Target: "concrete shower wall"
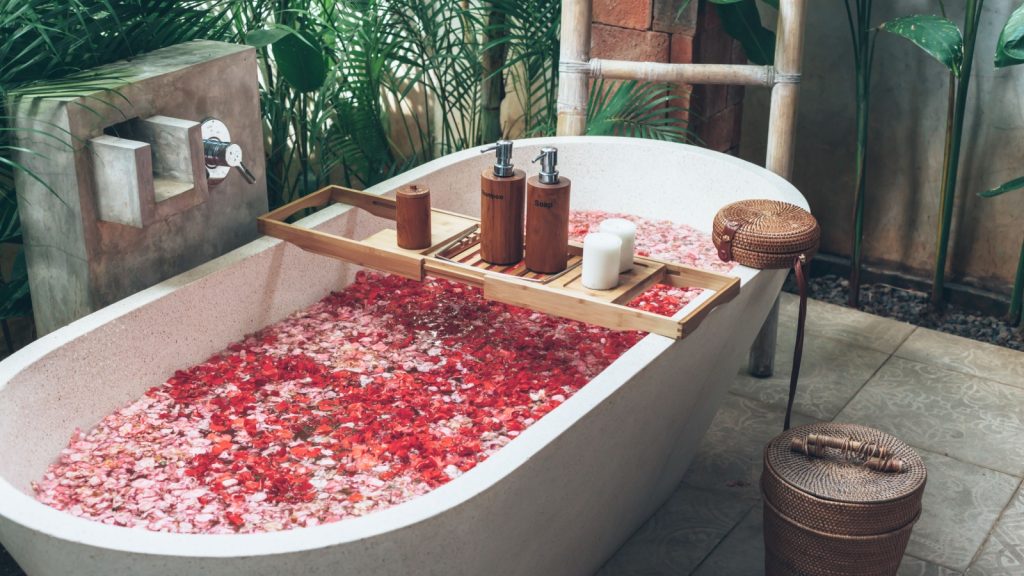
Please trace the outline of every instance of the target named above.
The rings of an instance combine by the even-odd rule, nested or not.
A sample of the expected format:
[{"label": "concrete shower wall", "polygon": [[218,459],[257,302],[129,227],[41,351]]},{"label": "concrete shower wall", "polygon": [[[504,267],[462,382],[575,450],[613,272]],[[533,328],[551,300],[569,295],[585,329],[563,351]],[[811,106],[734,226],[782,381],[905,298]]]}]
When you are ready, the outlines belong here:
[{"label": "concrete shower wall", "polygon": [[[907,41],[885,33],[877,39],[874,71],[865,236],[865,262],[930,278],[934,255],[943,152],[948,79],[944,67]],[[1024,67],[996,70],[992,63],[996,39],[1006,19],[1019,2],[1006,0],[985,2],[975,59],[961,159],[960,184],[950,251],[951,277],[1004,293],[1010,289],[1024,232],[1024,192],[1015,192],[996,199],[980,199],[974,194],[1024,174]],[[808,1],[803,85],[801,93],[793,183],[806,195],[823,228],[823,251],[848,256],[854,175],[855,121],[853,59],[843,1]],[[768,116],[768,91],[748,88],[745,102],[742,157],[763,164]],[[938,4],[933,0],[874,1],[874,24],[912,13],[938,13]],[[962,24],[964,1],[945,3],[951,19]]]},{"label": "concrete shower wall", "polygon": [[[42,335],[91,312],[249,242],[257,236],[255,218],[267,210],[262,126],[259,106],[256,54],[252,47],[208,41],[196,41],[167,48],[97,69],[109,77],[117,92],[99,92],[80,98],[52,97],[19,100],[13,107],[19,127],[40,131],[18,131],[21,146],[43,152],[47,157],[22,154],[16,158],[34,169],[50,185],[51,191],[19,171],[16,182],[36,324]],[[93,177],[96,169],[88,141],[103,134],[105,128],[135,118],[146,119],[160,114],[194,123],[211,116],[222,120],[243,150],[246,164],[256,177],[256,183],[249,184],[233,171],[223,183],[203,188],[204,197],[195,202],[178,202],[178,196],[164,201],[155,218],[140,227],[101,219],[97,186],[107,185]],[[38,133],[59,134],[73,134],[72,142],[61,145]],[[132,170],[122,170],[125,187],[129,185]],[[119,185],[114,173],[108,186]]]}]

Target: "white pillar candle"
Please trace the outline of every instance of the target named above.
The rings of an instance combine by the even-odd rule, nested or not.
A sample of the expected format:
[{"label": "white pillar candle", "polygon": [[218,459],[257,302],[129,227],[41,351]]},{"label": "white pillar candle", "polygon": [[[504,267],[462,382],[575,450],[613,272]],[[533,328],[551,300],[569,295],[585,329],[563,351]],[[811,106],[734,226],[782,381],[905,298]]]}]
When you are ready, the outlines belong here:
[{"label": "white pillar candle", "polygon": [[636,225],[632,222],[628,220],[620,218],[615,218],[602,221],[599,227],[599,232],[613,234],[619,237],[621,241],[620,263],[619,272],[627,272],[633,268],[634,251],[636,230]]},{"label": "white pillar candle", "polygon": [[582,270],[582,284],[587,288],[597,290],[605,290],[618,286],[620,254],[622,247],[622,241],[617,235],[605,233],[590,233],[584,239]]}]

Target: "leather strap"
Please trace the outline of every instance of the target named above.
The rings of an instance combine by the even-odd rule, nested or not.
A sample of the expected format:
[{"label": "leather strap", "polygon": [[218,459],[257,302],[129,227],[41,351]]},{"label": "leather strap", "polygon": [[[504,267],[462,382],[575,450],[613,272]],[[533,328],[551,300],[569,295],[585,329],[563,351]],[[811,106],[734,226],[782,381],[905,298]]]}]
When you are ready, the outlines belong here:
[{"label": "leather strap", "polygon": [[742,222],[726,221],[723,227],[722,235],[719,242],[718,249],[718,254],[721,260],[725,262],[729,262],[733,260],[732,253],[733,242],[739,230],[743,224]]},{"label": "leather strap", "polygon": [[794,268],[799,290],[799,308],[796,337],[791,374],[788,400],[784,423],[784,430],[790,429],[791,416],[796,394],[802,356],[808,292],[806,273],[807,258],[801,254],[794,263]]}]

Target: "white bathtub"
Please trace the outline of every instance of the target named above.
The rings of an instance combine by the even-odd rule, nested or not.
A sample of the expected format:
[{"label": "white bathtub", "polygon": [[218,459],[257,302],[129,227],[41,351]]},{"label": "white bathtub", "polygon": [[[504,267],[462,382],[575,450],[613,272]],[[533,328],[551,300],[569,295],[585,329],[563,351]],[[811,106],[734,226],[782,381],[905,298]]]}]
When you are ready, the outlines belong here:
[{"label": "white bathtub", "polygon": [[[101,310],[44,337],[0,363],[0,540],[29,575],[237,574],[246,576],[291,574],[586,575],[593,573],[675,488],[782,284],[784,272],[736,268],[743,289],[734,301],[712,312],[695,334],[681,341],[648,335],[580,391],[478,467],[428,494],[372,515],[317,527],[251,535],[184,535],[116,527],[81,519],[36,502],[29,487],[64,447],[75,427],[87,430],[107,414],[167,379],[176,369],[200,362],[232,341],[308,305],[351,282],[356,267],[305,252],[275,239],[262,238],[211,262]],[[560,172],[573,180],[573,207],[621,211],[684,222],[708,232],[716,209],[730,201],[754,197],[776,198],[806,207],[805,199],[785,180],[736,158],[694,147],[633,139],[571,137],[517,141],[515,163],[525,169],[542,144],[560,148]],[[431,187],[434,206],[477,215],[480,173],[491,157],[471,150],[441,158],[371,189],[381,194],[413,180]],[[366,234],[381,223],[354,210],[330,207],[306,219],[303,224],[329,231]]]}]

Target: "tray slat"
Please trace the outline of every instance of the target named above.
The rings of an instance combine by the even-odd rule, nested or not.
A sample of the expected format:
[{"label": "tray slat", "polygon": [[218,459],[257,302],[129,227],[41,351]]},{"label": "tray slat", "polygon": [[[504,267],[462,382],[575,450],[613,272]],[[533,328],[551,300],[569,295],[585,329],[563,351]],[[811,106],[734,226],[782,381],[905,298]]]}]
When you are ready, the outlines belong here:
[{"label": "tray slat", "polygon": [[484,277],[483,290],[485,298],[512,305],[519,306],[562,317],[590,323],[617,330],[639,330],[678,339],[683,337],[682,325],[671,318],[620,305],[580,292],[570,293],[566,290],[539,284],[525,282],[502,275],[489,274]]},{"label": "tray slat", "polygon": [[397,231],[392,228],[383,229],[362,241],[368,245],[386,249],[395,249],[409,252],[413,254],[427,254],[478,227],[477,221],[469,218],[438,210],[431,210],[431,245],[423,249],[404,249],[397,246]]}]

